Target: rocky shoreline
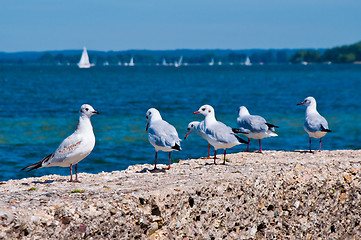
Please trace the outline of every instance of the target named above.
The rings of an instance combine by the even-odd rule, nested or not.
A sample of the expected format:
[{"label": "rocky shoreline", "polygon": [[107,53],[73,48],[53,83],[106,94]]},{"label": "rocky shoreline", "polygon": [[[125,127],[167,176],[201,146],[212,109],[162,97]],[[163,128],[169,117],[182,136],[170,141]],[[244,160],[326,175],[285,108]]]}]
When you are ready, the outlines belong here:
[{"label": "rocky shoreline", "polygon": [[[245,153],[229,154],[226,165],[213,165],[213,159],[195,159],[183,160],[173,164],[170,170],[150,171],[152,165],[140,165],[130,166],[127,170],[95,174],[79,173],[80,183],[70,183],[67,176],[52,175],[0,182],[0,239],[252,239],[357,239],[361,234],[360,226],[361,220],[361,150],[339,150],[310,153],[299,151],[292,152],[274,151],[266,151],[262,154],[256,153]],[[165,164],[158,167],[165,168]]]}]

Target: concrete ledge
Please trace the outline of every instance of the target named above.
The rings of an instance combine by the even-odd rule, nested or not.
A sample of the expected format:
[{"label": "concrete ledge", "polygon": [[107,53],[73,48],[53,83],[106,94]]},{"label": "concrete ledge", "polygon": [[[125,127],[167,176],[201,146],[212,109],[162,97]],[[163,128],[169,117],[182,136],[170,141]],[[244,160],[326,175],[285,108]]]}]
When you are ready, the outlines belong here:
[{"label": "concrete ledge", "polygon": [[[82,183],[68,183],[69,176],[52,175],[2,182],[0,186],[0,239],[171,239],[251,239],[314,239],[318,238],[341,239],[358,238],[361,234],[360,225],[361,207],[361,150],[339,150],[308,153],[301,151],[290,152],[274,151],[266,151],[262,154],[256,153],[241,153],[227,155],[228,160],[226,165],[213,165],[213,160],[196,159],[184,160],[174,164],[169,171],[149,171],[154,165],[142,165],[130,166],[127,170],[108,173],[91,174],[81,173],[79,177]],[[158,167],[165,168],[165,164]]]}]

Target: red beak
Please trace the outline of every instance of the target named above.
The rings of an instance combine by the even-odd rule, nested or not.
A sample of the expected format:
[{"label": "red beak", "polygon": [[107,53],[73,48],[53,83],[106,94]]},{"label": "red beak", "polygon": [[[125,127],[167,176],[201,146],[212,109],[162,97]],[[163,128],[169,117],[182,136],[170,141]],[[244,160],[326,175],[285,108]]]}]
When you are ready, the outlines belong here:
[{"label": "red beak", "polygon": [[296,105],[303,105],[305,103],[303,102],[299,103]]},{"label": "red beak", "polygon": [[149,122],[147,122],[146,131],[148,130],[149,126]]},{"label": "red beak", "polygon": [[192,114],[199,114],[201,112],[197,111]]},{"label": "red beak", "polygon": [[185,139],[188,137],[189,133],[187,133],[184,138]]}]

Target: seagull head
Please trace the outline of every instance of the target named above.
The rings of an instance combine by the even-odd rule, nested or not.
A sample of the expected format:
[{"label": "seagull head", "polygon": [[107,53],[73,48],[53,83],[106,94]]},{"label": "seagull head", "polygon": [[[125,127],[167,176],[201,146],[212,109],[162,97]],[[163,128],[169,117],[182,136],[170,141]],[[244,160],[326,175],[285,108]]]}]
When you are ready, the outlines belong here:
[{"label": "seagull head", "polygon": [[162,120],[162,118],[158,110],[154,108],[150,108],[146,113],[147,125],[146,130],[147,132],[150,122],[150,121],[155,120]]},{"label": "seagull head", "polygon": [[240,117],[245,116],[246,116],[250,115],[248,110],[245,106],[241,106],[239,109],[239,115]]},{"label": "seagull head", "polygon": [[87,104],[84,104],[81,106],[80,113],[82,116],[86,116],[90,118],[91,116],[95,114],[99,114],[99,112],[95,110],[94,109],[91,105]]},{"label": "seagull head", "polygon": [[208,114],[213,114],[214,116],[214,108],[212,106],[208,105],[204,105],[200,107],[198,111],[197,111],[192,114],[201,114],[205,116],[210,115]]},{"label": "seagull head", "polygon": [[306,98],[305,98],[303,102],[298,103],[297,105],[303,105],[307,107],[310,106],[316,106],[316,100],[312,97],[308,97]]},{"label": "seagull head", "polygon": [[187,133],[184,138],[185,140],[188,136],[188,135],[196,131],[196,129],[198,126],[200,122],[196,121],[192,121],[194,122],[190,122],[188,125],[187,129]]}]

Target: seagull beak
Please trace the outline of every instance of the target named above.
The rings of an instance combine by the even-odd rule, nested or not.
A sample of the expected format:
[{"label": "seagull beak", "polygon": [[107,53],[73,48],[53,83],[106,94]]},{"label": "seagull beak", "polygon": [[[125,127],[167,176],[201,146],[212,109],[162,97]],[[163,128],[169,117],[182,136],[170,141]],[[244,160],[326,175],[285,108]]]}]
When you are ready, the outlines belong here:
[{"label": "seagull beak", "polygon": [[97,111],[93,111],[93,114],[99,114],[99,112]]},{"label": "seagull beak", "polygon": [[149,122],[147,122],[146,131],[148,131],[149,126]]},{"label": "seagull beak", "polygon": [[184,140],[188,137],[189,133],[187,133],[184,138]]},{"label": "seagull beak", "polygon": [[197,111],[192,114],[199,114],[201,112]]},{"label": "seagull beak", "polygon": [[299,103],[296,105],[303,105],[305,103],[303,102]]}]

